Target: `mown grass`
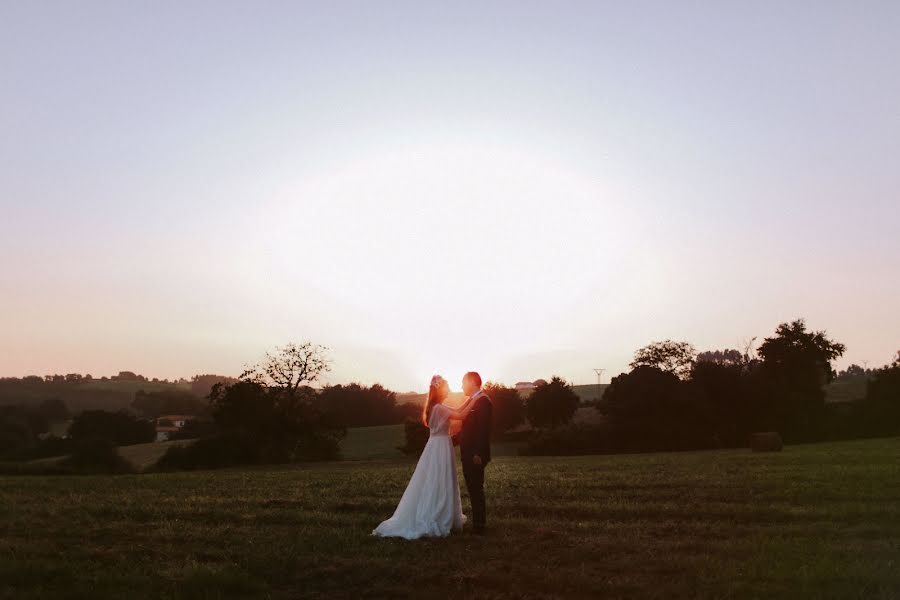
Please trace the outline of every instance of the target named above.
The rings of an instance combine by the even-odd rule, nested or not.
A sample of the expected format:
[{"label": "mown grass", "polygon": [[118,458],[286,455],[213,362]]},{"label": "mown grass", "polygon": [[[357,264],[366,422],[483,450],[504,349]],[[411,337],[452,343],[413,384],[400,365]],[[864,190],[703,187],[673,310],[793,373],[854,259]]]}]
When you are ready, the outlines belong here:
[{"label": "mown grass", "polygon": [[371,529],[392,512],[414,466],[412,461],[352,462],[310,466],[212,472],[70,477],[0,477],[0,597],[28,598],[445,597],[782,598],[897,598],[900,588],[900,439],[787,447],[780,455],[733,451],[564,458],[499,457],[487,474],[490,532],[485,538],[466,533],[445,539],[412,542],[371,538]]}]

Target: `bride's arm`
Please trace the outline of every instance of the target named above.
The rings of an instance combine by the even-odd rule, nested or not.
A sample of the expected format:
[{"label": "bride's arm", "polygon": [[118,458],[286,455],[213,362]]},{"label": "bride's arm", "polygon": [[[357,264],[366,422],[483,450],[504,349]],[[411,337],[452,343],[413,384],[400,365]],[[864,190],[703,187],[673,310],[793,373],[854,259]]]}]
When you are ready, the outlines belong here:
[{"label": "bride's arm", "polygon": [[449,417],[452,420],[463,420],[467,415],[472,408],[474,404],[473,400],[470,397],[463,405],[458,408],[454,408],[446,407],[450,412]]}]

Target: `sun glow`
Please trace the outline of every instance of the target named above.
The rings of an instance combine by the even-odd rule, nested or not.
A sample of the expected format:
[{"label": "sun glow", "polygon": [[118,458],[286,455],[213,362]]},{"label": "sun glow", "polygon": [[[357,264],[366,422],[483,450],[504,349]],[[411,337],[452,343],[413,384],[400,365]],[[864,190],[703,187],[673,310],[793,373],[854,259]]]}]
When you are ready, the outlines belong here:
[{"label": "sun glow", "polygon": [[335,345],[364,338],[369,345],[394,349],[402,356],[404,372],[421,374],[423,382],[440,371],[456,390],[463,372],[480,368],[489,379],[512,353],[533,352],[558,343],[559,323],[568,309],[601,285],[598,275],[639,257],[629,256],[624,236],[629,215],[597,180],[575,172],[560,162],[528,148],[451,139],[388,146],[352,163],[337,165],[323,174],[295,179],[278,192],[273,202],[259,208],[257,228],[264,253],[252,262],[265,265],[265,284],[298,301],[292,309],[313,321],[339,319],[345,326]]}]

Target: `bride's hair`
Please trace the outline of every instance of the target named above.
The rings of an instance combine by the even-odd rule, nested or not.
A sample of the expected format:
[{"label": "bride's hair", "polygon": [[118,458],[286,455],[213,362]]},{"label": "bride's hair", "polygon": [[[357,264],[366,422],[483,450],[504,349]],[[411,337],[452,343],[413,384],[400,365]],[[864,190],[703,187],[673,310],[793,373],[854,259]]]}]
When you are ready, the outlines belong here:
[{"label": "bride's hair", "polygon": [[427,427],[429,426],[429,420],[430,412],[434,405],[442,403],[446,399],[448,388],[444,379],[437,374],[432,379],[429,389],[426,402],[423,409],[422,420],[423,424]]}]

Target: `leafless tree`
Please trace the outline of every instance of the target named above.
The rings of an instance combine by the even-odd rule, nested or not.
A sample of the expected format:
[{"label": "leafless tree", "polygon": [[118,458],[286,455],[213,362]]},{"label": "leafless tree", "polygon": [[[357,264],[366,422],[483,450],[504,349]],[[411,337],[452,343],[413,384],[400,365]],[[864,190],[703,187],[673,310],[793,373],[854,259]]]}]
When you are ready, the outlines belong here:
[{"label": "leafless tree", "polygon": [[282,347],[277,347],[274,352],[267,352],[261,362],[247,367],[241,375],[240,379],[271,387],[281,388],[290,397],[297,396],[298,390],[312,385],[325,373],[329,371],[331,362],[328,356],[329,348],[310,342],[304,342],[300,344],[290,343]]}]

